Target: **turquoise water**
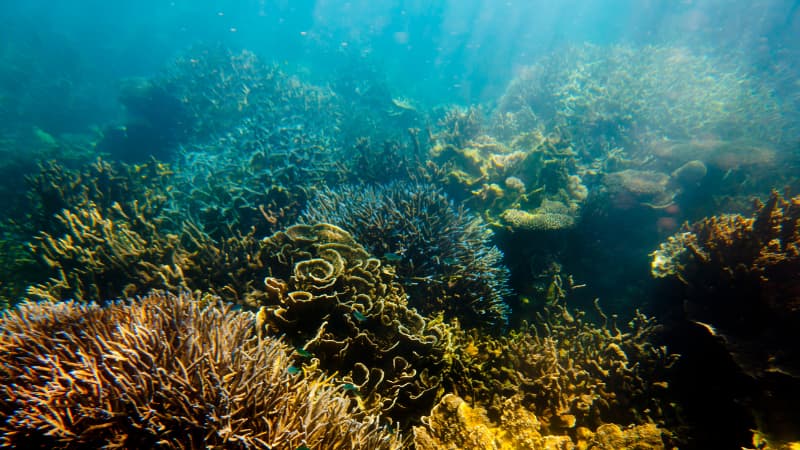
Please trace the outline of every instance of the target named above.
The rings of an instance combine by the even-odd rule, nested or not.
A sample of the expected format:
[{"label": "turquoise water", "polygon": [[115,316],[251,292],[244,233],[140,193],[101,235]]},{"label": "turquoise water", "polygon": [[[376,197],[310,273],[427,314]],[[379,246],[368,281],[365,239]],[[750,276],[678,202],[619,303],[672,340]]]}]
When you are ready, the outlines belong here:
[{"label": "turquoise water", "polygon": [[[800,360],[791,332],[800,321],[796,222],[800,141],[800,15],[793,1],[570,1],[566,2],[260,1],[235,2],[13,2],[0,10],[0,301],[9,311],[28,300],[107,302],[145,296],[153,289],[220,297],[238,312],[300,315],[302,325],[268,325],[303,357],[289,366],[294,377],[312,359],[363,409],[379,395],[397,402],[374,410],[408,437],[445,393],[458,394],[502,429],[498,403],[523,392],[524,407],[544,420],[543,432],[577,440],[579,426],[658,424],[665,444],[688,448],[736,448],[800,440],[800,419],[793,404],[800,394]],[[547,349],[520,345],[517,335],[552,337],[560,361],[614,361],[615,347],[624,353],[631,378],[601,370],[586,376],[609,387],[588,406],[549,404],[541,384],[523,382],[539,371],[526,355]],[[313,340],[327,326],[335,339],[363,329],[390,342],[423,342],[419,348],[391,347],[384,356],[343,355]],[[398,357],[415,370],[408,392],[359,383],[356,366],[411,374],[380,362]],[[7,436],[45,434],[43,427],[22,432],[26,410],[7,398],[0,408]],[[642,334],[618,334],[630,322],[635,331],[639,310],[652,320]],[[445,323],[463,340],[425,335]],[[21,381],[6,360],[5,387]],[[501,365],[510,379],[475,368]],[[314,302],[335,297],[343,312]],[[568,380],[568,369],[559,369],[553,379]],[[381,310],[403,317],[393,323]],[[436,345],[447,340],[449,354]]]}]

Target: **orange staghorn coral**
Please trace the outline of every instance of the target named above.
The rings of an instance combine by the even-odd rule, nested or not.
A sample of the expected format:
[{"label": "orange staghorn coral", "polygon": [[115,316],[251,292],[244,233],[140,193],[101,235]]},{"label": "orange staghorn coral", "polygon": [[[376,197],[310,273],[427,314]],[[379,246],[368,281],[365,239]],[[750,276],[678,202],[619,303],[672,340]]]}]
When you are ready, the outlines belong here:
[{"label": "orange staghorn coral", "polygon": [[153,294],[136,302],[116,302],[104,307],[70,302],[24,303],[0,319],[0,416],[0,446],[34,448],[282,448],[402,448],[400,435],[387,433],[377,416],[355,413],[355,403],[318,371],[293,369],[290,349],[278,339],[254,334],[255,314],[232,310],[228,304],[199,302],[194,297]]}]

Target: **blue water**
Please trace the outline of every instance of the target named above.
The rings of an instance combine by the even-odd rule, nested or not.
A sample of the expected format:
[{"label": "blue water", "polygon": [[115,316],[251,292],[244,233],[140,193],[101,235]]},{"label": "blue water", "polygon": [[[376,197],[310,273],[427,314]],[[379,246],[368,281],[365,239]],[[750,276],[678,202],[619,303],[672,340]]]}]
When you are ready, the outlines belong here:
[{"label": "blue water", "polygon": [[[796,382],[765,387],[749,379],[725,349],[708,336],[696,347],[682,300],[650,276],[651,252],[683,226],[712,215],[753,213],[753,200],[766,199],[772,189],[797,195],[800,184],[800,1],[666,0],[464,1],[302,0],[81,2],[6,1],[0,16],[0,301],[17,304],[59,272],[41,256],[43,237],[64,232],[57,215],[70,208],[89,178],[97,177],[88,197],[106,211],[158,191],[158,232],[181,234],[177,216],[197,223],[197,234],[219,242],[251,232],[260,239],[310,217],[325,217],[363,239],[376,239],[363,245],[396,269],[408,292],[445,292],[468,286],[470,307],[442,307],[445,318],[487,324],[500,334],[537,319],[538,308],[552,301],[552,281],[574,277],[570,303],[598,321],[592,305],[596,298],[623,323],[639,308],[666,324],[661,341],[686,354],[672,381],[681,419],[669,418],[689,448],[709,448],[730,423],[735,430],[724,444],[749,445],[749,429],[763,425],[783,439],[800,439],[800,419],[779,409],[780,420],[764,419],[770,408],[751,398],[791,396],[800,392]],[[142,186],[120,184],[88,168],[98,159],[135,168]],[[120,280],[98,276],[92,291],[100,302],[125,295]],[[438,217],[409,216],[419,197]],[[81,181],[71,185],[58,173],[84,170]],[[339,201],[341,208],[319,208],[314,201]],[[516,162],[514,152],[541,155]],[[62,295],[84,298],[76,287]],[[391,218],[391,206],[408,208]],[[362,194],[371,207],[353,203]],[[434,314],[440,305],[418,307]],[[468,240],[454,252],[447,247]]]}]

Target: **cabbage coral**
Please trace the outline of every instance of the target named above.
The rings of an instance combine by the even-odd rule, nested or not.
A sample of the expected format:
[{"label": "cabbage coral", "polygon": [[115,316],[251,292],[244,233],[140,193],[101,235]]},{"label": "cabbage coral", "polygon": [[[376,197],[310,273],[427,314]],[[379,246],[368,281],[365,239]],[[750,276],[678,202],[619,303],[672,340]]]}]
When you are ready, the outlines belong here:
[{"label": "cabbage coral", "polygon": [[0,446],[34,448],[302,448],[400,448],[400,437],[386,433],[377,416],[353,414],[354,406],[341,389],[315,370],[300,373],[292,367],[291,350],[276,338],[255,336],[254,314],[232,310],[227,304],[199,302],[190,297],[154,294],[137,302],[116,302],[105,307],[69,302],[24,303],[0,319],[0,436]]}]

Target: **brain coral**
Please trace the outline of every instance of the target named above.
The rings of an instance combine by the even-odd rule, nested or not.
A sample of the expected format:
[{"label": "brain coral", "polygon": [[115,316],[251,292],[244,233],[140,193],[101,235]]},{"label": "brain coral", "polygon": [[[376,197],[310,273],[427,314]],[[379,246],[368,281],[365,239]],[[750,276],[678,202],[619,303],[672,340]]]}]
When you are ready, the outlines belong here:
[{"label": "brain coral", "polygon": [[453,204],[441,190],[429,185],[399,182],[381,186],[346,186],[320,191],[310,202],[302,217],[306,223],[325,222],[340,226],[349,232],[373,254],[382,258],[396,269],[400,281],[410,296],[410,304],[425,315],[443,311],[447,318],[457,318],[463,325],[491,327],[506,324],[508,308],[503,299],[508,293],[509,270],[502,265],[502,253],[490,243],[492,233],[478,218]]},{"label": "brain coral", "polygon": [[233,310],[220,302],[199,302],[190,297],[154,294],[135,302],[116,302],[103,307],[72,302],[25,303],[0,319],[0,418],[0,446],[26,448],[187,448],[373,448],[392,449],[401,447],[400,437],[384,430],[377,417],[354,412],[355,403],[318,371],[298,373],[292,369],[291,349],[275,338],[255,336],[253,313]]}]

